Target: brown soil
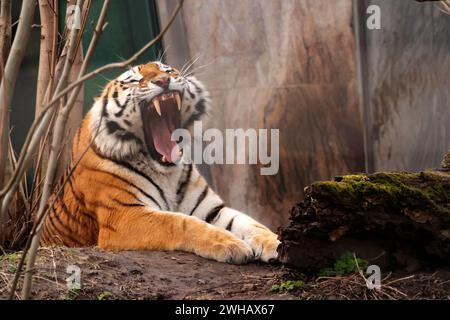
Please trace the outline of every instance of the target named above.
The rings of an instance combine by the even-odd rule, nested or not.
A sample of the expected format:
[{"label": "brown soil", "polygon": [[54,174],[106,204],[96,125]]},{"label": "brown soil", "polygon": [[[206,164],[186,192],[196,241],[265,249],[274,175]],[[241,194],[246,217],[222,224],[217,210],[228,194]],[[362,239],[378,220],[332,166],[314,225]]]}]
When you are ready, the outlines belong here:
[{"label": "brown soil", "polygon": [[[258,263],[239,266],[225,264],[203,259],[194,255],[180,252],[123,252],[117,253],[101,252],[94,248],[75,249],[71,248],[42,248],[39,253],[33,288],[33,299],[254,299],[415,299],[450,299],[450,272],[443,271],[410,275],[384,275],[382,291],[367,290],[363,277],[358,274],[342,277],[305,280],[305,286],[286,293],[270,293],[272,285],[303,277],[281,266],[274,266]],[[13,277],[20,256],[19,252],[0,256],[0,299],[7,297],[7,287]],[[66,267],[71,264],[81,267],[82,290],[68,290],[66,284]]]}]

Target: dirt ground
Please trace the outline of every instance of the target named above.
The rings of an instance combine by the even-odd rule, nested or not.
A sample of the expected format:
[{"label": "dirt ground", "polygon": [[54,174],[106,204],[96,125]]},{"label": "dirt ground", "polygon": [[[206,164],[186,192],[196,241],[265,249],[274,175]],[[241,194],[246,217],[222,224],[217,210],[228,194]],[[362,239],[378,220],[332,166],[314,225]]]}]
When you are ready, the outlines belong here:
[{"label": "dirt ground", "polygon": [[[76,249],[72,248],[41,248],[39,254],[33,288],[33,299],[91,299],[95,300],[118,299],[450,299],[450,271],[441,270],[436,272],[405,275],[383,274],[382,290],[368,290],[364,278],[359,274],[329,278],[306,277],[280,265],[276,266],[257,263],[239,266],[225,264],[203,259],[194,255],[180,252],[123,252],[117,253],[101,252],[95,248]],[[7,297],[7,288],[12,280],[21,253],[10,253],[0,256],[0,299]],[[68,290],[65,280],[71,275],[65,271],[69,265],[75,265],[81,269],[81,290]],[[305,283],[289,291],[275,292],[271,291],[272,286],[300,279]]]}]

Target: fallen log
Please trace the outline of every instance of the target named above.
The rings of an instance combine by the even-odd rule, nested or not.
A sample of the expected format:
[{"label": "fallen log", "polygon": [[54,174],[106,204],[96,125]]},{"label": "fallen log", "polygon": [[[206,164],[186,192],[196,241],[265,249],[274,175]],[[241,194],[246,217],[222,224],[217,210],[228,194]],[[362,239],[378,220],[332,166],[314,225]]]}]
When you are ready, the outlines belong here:
[{"label": "fallen log", "polygon": [[345,252],[350,251],[374,264],[386,269],[406,268],[409,272],[428,267],[450,266],[450,151],[442,162],[443,168],[414,173],[400,172],[349,175],[336,177],[333,181],[316,182],[304,190],[305,196],[303,201],[292,208],[289,226],[280,231],[281,244],[279,250],[281,261],[288,265],[296,267],[306,272],[314,272],[331,264]]}]

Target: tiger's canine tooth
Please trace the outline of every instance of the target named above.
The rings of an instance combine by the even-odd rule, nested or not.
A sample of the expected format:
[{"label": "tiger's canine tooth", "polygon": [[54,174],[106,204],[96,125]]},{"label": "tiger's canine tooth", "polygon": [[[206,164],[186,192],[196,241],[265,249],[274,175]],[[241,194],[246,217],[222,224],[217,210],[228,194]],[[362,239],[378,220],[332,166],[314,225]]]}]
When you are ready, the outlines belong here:
[{"label": "tiger's canine tooth", "polygon": [[157,112],[159,115],[160,116],[162,115],[161,111],[160,104],[159,100],[155,99],[153,102],[154,107]]},{"label": "tiger's canine tooth", "polygon": [[181,98],[179,93],[176,93],[175,96],[176,101],[178,108],[179,112],[181,109]]}]

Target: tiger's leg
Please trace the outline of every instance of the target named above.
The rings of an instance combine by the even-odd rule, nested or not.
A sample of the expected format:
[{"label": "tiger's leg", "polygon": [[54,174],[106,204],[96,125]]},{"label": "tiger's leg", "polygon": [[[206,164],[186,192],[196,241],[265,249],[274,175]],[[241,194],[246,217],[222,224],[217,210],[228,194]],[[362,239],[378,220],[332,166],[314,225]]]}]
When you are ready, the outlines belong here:
[{"label": "tiger's leg", "polygon": [[206,223],[197,218],[178,213],[154,210],[147,207],[130,208],[120,213],[101,212],[98,216],[100,228],[98,242],[100,248],[106,250],[137,250],[141,249],[160,250],[178,250],[192,252],[200,256],[218,261],[239,264],[248,262],[254,258],[252,250],[246,242],[239,239],[229,232]]},{"label": "tiger's leg", "polygon": [[191,189],[192,194],[197,194],[197,201],[193,204],[189,202],[183,207],[192,209],[186,209],[187,214],[197,217],[212,225],[231,232],[238,238],[243,240],[250,245],[254,253],[255,258],[267,262],[278,259],[277,247],[280,243],[278,236],[263,225],[259,223],[249,216],[236,210],[224,206],[222,200],[212,189],[208,187],[206,181],[201,177],[197,176],[197,185]]},{"label": "tiger's leg", "polygon": [[239,211],[226,207],[224,207],[217,212],[217,216],[211,222],[212,225],[219,227],[231,232],[244,241],[249,244],[253,251],[256,259],[259,259],[265,262],[275,261],[278,257],[277,249],[280,243],[278,236],[266,227],[247,215]]}]

